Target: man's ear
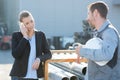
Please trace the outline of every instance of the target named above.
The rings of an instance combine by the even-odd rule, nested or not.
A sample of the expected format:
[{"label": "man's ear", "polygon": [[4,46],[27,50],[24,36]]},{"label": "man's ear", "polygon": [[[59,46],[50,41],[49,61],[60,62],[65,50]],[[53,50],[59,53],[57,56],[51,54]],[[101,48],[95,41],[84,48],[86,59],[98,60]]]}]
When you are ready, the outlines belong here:
[{"label": "man's ear", "polygon": [[93,12],[94,17],[97,17],[98,15],[98,10],[96,8]]}]

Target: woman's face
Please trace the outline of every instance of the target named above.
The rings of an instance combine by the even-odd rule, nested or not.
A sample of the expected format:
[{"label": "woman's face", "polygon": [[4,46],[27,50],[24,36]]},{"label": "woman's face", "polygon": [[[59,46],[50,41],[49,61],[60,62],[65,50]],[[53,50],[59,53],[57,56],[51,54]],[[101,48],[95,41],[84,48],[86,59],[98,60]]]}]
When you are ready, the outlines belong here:
[{"label": "woman's face", "polygon": [[35,25],[33,17],[29,16],[24,18],[23,17],[22,22],[27,29],[29,31],[34,30],[34,27]]}]

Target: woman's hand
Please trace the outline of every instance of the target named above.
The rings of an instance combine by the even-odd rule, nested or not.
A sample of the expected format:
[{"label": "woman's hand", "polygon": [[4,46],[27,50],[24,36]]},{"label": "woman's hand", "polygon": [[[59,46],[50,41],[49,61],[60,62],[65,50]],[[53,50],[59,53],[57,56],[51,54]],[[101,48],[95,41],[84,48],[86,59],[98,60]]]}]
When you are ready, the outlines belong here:
[{"label": "woman's hand", "polygon": [[27,35],[28,31],[24,24],[20,22],[19,24],[21,33],[22,33],[23,37],[27,38],[28,37],[28,33]]},{"label": "woman's hand", "polygon": [[38,58],[36,58],[32,66],[33,69],[37,70],[39,67],[40,63],[40,59]]}]

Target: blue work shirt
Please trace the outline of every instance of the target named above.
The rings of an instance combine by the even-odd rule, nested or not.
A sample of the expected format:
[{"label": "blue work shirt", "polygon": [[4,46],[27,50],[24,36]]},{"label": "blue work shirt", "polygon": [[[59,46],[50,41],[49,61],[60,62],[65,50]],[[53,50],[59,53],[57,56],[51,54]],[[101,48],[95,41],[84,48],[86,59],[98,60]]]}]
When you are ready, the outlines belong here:
[{"label": "blue work shirt", "polygon": [[100,49],[94,49],[86,48],[84,47],[80,49],[80,56],[82,56],[88,59],[88,66],[86,75],[85,80],[119,80],[120,78],[120,52],[118,52],[118,54],[117,63],[114,68],[109,67],[107,64],[103,66],[101,66],[95,63],[96,62],[106,61],[109,62],[113,57],[115,51],[117,47],[118,46],[118,51],[120,51],[119,48],[118,44],[119,40],[118,42],[119,38],[118,37],[119,35],[117,31],[113,25],[107,20],[103,23],[103,25],[94,33],[98,33],[96,35],[100,32],[103,31],[102,34],[102,45]]},{"label": "blue work shirt", "polygon": [[[93,61],[110,61],[111,60],[113,56],[118,43],[118,37],[116,33],[113,29],[109,29],[105,31],[102,36],[102,41],[103,39],[102,44],[102,48],[100,49],[96,49],[82,48],[80,50],[80,55],[84,57]],[[108,24],[109,26],[110,22],[108,20],[100,27],[101,28],[94,33],[96,33],[100,32],[106,28]]]}]

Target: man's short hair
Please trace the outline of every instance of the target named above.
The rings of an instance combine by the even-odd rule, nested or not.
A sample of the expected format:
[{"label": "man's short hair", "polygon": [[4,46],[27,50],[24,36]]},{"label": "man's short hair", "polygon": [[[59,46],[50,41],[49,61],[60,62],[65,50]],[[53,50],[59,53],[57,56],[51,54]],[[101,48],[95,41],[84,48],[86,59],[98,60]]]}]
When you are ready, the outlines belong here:
[{"label": "man's short hair", "polygon": [[95,9],[97,9],[101,16],[102,17],[106,19],[107,15],[109,9],[107,4],[105,2],[101,1],[96,1],[98,2],[95,2],[89,5],[88,8],[92,13],[93,13]]}]

